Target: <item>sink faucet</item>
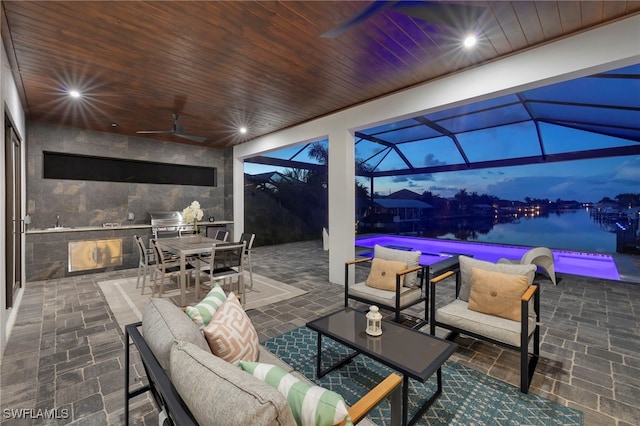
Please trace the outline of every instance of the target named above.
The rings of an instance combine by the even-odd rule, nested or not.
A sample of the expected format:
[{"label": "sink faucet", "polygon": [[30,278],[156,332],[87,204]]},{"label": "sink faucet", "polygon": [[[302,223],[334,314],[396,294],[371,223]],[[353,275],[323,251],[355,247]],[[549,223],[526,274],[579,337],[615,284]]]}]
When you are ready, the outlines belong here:
[{"label": "sink faucet", "polygon": [[57,228],[61,226],[60,223],[60,214],[56,214],[56,222],[55,227]]}]

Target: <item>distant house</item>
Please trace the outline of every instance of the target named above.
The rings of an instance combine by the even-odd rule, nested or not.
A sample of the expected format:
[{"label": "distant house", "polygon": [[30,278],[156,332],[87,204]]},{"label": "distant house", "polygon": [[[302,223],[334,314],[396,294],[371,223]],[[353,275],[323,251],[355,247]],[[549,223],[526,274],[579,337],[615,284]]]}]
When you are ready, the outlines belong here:
[{"label": "distant house", "polygon": [[394,199],[415,200],[420,200],[422,197],[422,195],[407,189],[402,189],[386,196],[380,198],[389,199]]},{"label": "distant house", "polygon": [[493,205],[487,204],[474,204],[472,207],[473,213],[477,215],[492,215],[494,214],[496,210]]},{"label": "distant house", "polygon": [[359,212],[361,220],[365,223],[365,227],[369,227],[380,230],[384,229],[399,228],[413,229],[418,224],[427,218],[433,207],[429,204],[416,199],[407,199],[384,197],[377,197],[372,200],[372,203],[367,206],[360,205]]},{"label": "distant house", "polygon": [[418,200],[406,199],[374,198],[373,202],[376,212],[381,213],[389,213],[398,218],[396,221],[417,221],[421,220],[427,210],[434,208],[429,204]]}]

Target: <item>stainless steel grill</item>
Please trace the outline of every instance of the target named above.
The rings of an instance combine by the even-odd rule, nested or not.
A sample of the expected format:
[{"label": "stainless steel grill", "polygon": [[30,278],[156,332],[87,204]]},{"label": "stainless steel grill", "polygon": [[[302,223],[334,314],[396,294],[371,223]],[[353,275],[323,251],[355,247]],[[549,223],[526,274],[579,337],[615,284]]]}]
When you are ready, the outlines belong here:
[{"label": "stainless steel grill", "polygon": [[152,232],[155,238],[162,238],[175,237],[179,236],[181,232],[193,232],[193,224],[186,223],[180,211],[169,211],[167,212],[155,212],[149,213],[151,220]]}]

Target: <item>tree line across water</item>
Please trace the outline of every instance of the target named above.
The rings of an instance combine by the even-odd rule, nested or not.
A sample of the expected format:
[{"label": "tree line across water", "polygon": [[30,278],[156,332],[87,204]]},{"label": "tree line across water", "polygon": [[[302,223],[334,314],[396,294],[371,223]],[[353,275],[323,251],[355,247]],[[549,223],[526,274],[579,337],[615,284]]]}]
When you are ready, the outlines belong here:
[{"label": "tree line across water", "polygon": [[[257,233],[256,246],[321,238],[322,227],[328,227],[328,177],[326,171],[296,169],[292,168],[280,173],[273,172],[268,182],[245,182],[245,230]],[[454,203],[449,199],[426,190],[416,198],[431,205],[436,213],[447,209],[451,211],[453,203],[456,210],[463,210],[480,205],[504,207],[523,206],[539,206],[547,211],[556,209],[577,208],[592,201],[565,200],[559,199],[554,200],[526,197],[521,200],[505,200],[493,195],[470,192],[466,189],[460,189],[453,197]],[[640,194],[622,193],[612,198],[604,197],[596,203],[613,205],[623,208],[640,207]],[[325,166],[328,162],[328,152],[324,144],[316,143],[310,147],[309,156]],[[366,202],[370,199],[369,189],[356,180],[355,185],[356,199]],[[357,170],[365,172],[363,162],[357,161]]]}]

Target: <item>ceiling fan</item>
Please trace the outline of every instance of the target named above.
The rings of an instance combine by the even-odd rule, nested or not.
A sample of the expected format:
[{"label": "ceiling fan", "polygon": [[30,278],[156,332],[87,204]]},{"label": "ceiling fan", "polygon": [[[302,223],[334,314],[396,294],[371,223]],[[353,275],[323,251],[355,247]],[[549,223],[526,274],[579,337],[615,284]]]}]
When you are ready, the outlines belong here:
[{"label": "ceiling fan", "polygon": [[456,28],[463,28],[470,23],[475,22],[485,11],[485,7],[436,1],[374,1],[355,15],[328,31],[320,35],[321,38],[335,38],[347,31],[378,14],[388,10],[394,11],[412,17],[417,18],[424,21]]},{"label": "ceiling fan", "polygon": [[193,135],[185,134],[186,127],[178,123],[179,117],[180,119],[180,114],[176,113],[172,113],[173,121],[173,125],[171,130],[143,130],[135,132],[141,134],[171,134],[176,136],[182,138],[200,143],[204,142],[208,138]]}]

